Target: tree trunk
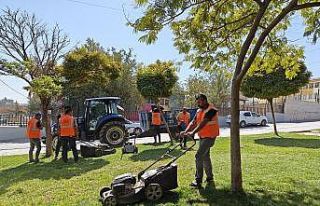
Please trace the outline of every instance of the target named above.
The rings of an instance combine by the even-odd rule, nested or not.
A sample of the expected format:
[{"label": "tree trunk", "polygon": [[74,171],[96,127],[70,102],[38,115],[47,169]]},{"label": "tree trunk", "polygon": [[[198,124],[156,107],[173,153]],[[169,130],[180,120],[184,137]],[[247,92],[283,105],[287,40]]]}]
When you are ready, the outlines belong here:
[{"label": "tree trunk", "polygon": [[270,105],[272,116],[273,120],[274,130],[275,136],[276,134],[279,138],[280,136],[278,133],[276,124],[276,120],[274,112],[273,103],[273,99],[268,99],[268,101]]},{"label": "tree trunk", "polygon": [[235,79],[232,81],[231,102],[231,128],[230,132],[231,138],[231,186],[232,192],[241,192],[243,191],[242,184],[242,176],[241,161],[240,140],[240,133],[239,128],[240,130],[239,119],[239,111],[240,107],[239,103],[240,97],[239,99],[240,91],[240,85]]},{"label": "tree trunk", "polygon": [[42,117],[46,135],[46,157],[50,157],[52,154],[52,143],[51,126],[50,117],[48,111],[50,101],[47,99],[41,99]]}]

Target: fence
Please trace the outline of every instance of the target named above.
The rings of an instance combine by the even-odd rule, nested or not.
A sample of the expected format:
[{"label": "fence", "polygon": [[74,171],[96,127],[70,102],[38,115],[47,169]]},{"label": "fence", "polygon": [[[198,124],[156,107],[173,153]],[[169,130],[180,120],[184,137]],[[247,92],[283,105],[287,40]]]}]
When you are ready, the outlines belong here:
[{"label": "fence", "polygon": [[126,118],[132,121],[139,121],[139,112],[137,111],[125,111],[124,115],[125,117]]},{"label": "fence", "polygon": [[27,125],[27,123],[31,117],[31,116],[24,114],[0,114],[0,126],[15,126],[26,127]]}]

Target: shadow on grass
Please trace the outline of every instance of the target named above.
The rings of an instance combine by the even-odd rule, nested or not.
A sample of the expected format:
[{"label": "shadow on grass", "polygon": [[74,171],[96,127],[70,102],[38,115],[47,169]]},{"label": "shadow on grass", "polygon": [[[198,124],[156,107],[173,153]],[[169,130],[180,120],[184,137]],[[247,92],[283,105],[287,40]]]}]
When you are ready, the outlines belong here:
[{"label": "shadow on grass", "polygon": [[[166,147],[157,148],[156,147],[151,149],[145,150],[144,150],[140,152],[136,155],[131,156],[130,159],[134,161],[142,161],[155,160],[159,158],[170,148]],[[179,150],[177,149],[173,151],[170,154],[175,156],[179,154]],[[169,157],[164,157],[167,158]]]},{"label": "shadow on grass", "polygon": [[196,205],[200,204],[216,206],[235,206],[233,205],[242,206],[253,206],[268,205],[285,206],[289,205],[294,206],[314,206],[319,205],[319,190],[317,189],[310,194],[294,192],[280,192],[276,194],[268,191],[259,190],[254,192],[244,193],[232,193],[226,189],[215,189],[207,187],[199,191],[202,198],[194,199],[189,199],[188,202],[189,205]]},{"label": "shadow on grass", "polygon": [[316,149],[320,148],[320,139],[304,139],[286,138],[277,138],[273,137],[275,138],[270,138],[256,139],[255,142],[256,144],[260,144],[268,146],[291,147],[295,147],[308,148]]},{"label": "shadow on grass", "polygon": [[71,162],[66,164],[60,160],[55,162],[47,162],[35,164],[25,163],[13,168],[11,168],[0,171],[0,194],[6,193],[6,189],[12,185],[16,183],[21,182],[28,180],[38,179],[43,180],[53,179],[56,180],[65,179],[69,179],[73,177],[82,175],[90,171],[95,170],[101,168],[107,164],[109,164],[109,162],[103,159],[81,159],[78,163]]}]

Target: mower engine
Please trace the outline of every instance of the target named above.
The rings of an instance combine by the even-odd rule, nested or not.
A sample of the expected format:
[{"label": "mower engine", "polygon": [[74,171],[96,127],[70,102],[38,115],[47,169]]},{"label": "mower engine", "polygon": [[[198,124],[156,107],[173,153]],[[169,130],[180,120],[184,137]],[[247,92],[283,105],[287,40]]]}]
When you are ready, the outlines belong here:
[{"label": "mower engine", "polygon": [[130,195],[130,194],[134,193],[134,186],[136,183],[136,177],[129,173],[118,176],[114,179],[111,185],[112,192],[114,195],[119,197],[120,196]]}]

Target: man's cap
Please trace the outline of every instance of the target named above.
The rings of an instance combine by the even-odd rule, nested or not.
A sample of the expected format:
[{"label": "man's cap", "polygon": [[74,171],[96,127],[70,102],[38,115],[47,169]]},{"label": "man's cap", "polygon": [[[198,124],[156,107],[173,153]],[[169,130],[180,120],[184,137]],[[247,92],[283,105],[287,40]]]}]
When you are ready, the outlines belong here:
[{"label": "man's cap", "polygon": [[198,93],[195,97],[196,100],[201,99],[207,100],[207,96],[201,93],[199,95]]}]

